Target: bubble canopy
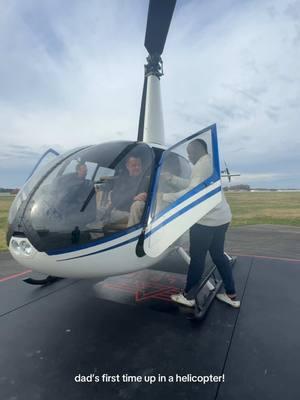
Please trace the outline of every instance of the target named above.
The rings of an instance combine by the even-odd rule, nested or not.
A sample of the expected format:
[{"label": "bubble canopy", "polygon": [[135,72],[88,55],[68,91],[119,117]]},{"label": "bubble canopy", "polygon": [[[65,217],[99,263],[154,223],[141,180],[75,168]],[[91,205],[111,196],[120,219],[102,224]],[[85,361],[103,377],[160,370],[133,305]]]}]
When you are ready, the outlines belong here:
[{"label": "bubble canopy", "polygon": [[51,162],[41,178],[40,172],[32,176],[30,182],[31,193],[25,185],[18,195],[19,201],[25,198],[23,206],[16,207],[10,221],[8,239],[17,231],[23,232],[37,250],[46,252],[89,244],[123,229],[130,228],[141,223],[145,209],[155,157],[152,148],[144,143],[125,141],[116,141],[88,147],[71,153],[65,157],[61,156],[57,163]]}]

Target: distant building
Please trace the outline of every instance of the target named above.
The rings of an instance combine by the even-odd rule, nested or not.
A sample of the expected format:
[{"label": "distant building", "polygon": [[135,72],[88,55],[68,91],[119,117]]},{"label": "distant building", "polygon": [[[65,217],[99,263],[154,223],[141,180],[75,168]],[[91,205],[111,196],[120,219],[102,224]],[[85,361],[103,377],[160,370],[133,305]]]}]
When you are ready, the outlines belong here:
[{"label": "distant building", "polygon": [[243,184],[237,184],[239,185],[234,185],[224,188],[224,190],[231,191],[249,191],[251,190],[249,185]]},{"label": "distant building", "polygon": [[0,193],[2,196],[5,195],[7,196],[12,195],[16,195],[19,191],[21,189],[15,188],[0,188]]}]

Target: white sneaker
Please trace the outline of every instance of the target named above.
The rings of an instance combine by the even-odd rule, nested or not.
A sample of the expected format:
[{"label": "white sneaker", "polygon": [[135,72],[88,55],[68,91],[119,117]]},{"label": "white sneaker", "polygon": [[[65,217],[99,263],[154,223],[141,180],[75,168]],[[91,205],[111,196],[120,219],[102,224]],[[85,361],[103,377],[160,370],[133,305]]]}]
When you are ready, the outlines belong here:
[{"label": "white sneaker", "polygon": [[240,301],[231,299],[231,298],[224,293],[218,293],[216,296],[218,300],[219,300],[226,303],[227,304],[235,308],[239,308],[240,306]]},{"label": "white sneaker", "polygon": [[177,293],[179,294],[174,294],[170,296],[173,301],[179,304],[189,307],[194,307],[195,305],[195,300],[189,300],[182,294],[184,293]]}]

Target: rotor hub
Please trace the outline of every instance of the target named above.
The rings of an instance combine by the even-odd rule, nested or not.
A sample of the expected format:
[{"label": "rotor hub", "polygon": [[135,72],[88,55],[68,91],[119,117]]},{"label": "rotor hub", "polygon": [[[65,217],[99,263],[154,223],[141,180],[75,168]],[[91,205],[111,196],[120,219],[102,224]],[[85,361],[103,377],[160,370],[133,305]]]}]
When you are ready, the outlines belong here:
[{"label": "rotor hub", "polygon": [[160,55],[158,54],[149,54],[147,58],[147,63],[145,66],[145,76],[154,75],[158,77],[159,79],[163,74],[163,62]]}]

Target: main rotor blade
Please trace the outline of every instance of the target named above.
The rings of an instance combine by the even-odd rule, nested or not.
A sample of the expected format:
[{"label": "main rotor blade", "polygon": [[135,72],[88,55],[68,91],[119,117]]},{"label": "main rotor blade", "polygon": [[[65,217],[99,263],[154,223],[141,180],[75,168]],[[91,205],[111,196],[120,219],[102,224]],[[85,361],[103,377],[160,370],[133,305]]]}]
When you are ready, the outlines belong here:
[{"label": "main rotor blade", "polygon": [[157,54],[161,55],[163,51],[166,39],[176,2],[176,0],[150,0],[149,4],[147,24],[145,39],[145,46],[149,54]]}]

